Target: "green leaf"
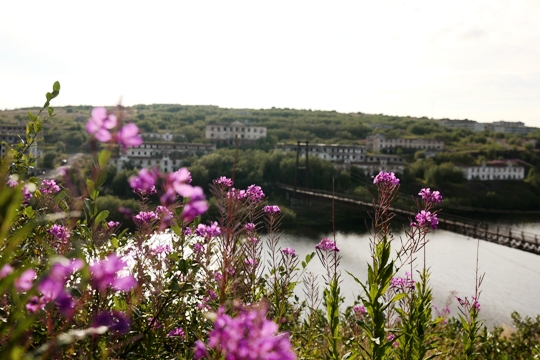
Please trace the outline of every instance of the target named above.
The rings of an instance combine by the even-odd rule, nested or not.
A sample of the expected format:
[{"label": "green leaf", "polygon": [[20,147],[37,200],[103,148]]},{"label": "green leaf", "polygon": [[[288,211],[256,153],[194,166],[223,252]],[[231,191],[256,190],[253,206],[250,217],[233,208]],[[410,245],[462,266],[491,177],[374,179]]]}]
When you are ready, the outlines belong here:
[{"label": "green leaf", "polygon": [[47,109],[49,116],[53,116],[54,110],[54,108],[50,107]]},{"label": "green leaf", "polygon": [[35,213],[34,209],[30,206],[27,206],[24,210],[23,212],[25,216],[27,216],[29,218],[34,218],[35,214]]},{"label": "green leaf", "polygon": [[34,128],[35,133],[37,133],[43,130],[43,123],[40,121],[36,121],[34,124],[33,128]]},{"label": "green leaf", "polygon": [[100,170],[97,176],[97,181],[96,185],[97,187],[101,187],[105,182],[107,178],[107,174],[106,170]]},{"label": "green leaf", "polygon": [[96,200],[97,196],[98,196],[98,192],[95,188],[95,184],[93,180],[87,179],[86,182],[87,188],[89,195],[89,196],[92,200]]},{"label": "green leaf", "polygon": [[47,92],[46,95],[47,102],[48,100],[49,102],[52,98],[52,97],[51,93]]},{"label": "green leaf", "polygon": [[57,80],[53,85],[53,90],[59,92],[60,90],[60,84]]},{"label": "green leaf", "polygon": [[99,154],[98,159],[98,163],[101,169],[105,168],[110,160],[111,154],[108,150],[104,150]]},{"label": "green leaf", "polygon": [[95,221],[96,224],[100,223],[105,220],[108,216],[109,215],[109,211],[107,210],[103,210],[96,216]]},{"label": "green leaf", "polygon": [[29,111],[28,111],[27,115],[30,121],[35,121],[37,118],[37,116],[31,113],[33,112]]}]

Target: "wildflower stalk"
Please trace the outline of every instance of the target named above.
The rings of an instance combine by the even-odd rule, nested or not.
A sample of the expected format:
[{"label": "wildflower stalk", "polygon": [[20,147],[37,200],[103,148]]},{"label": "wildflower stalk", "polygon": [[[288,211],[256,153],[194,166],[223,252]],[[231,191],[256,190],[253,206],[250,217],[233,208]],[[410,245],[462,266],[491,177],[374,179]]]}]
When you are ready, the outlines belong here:
[{"label": "wildflower stalk", "polygon": [[380,172],[374,180],[378,190],[377,201],[374,200],[375,215],[371,241],[372,263],[368,265],[368,279],[366,284],[349,273],[364,290],[364,295],[360,297],[367,313],[366,317],[358,320],[358,324],[369,334],[369,350],[359,344],[362,351],[372,359],[385,359],[389,351],[393,339],[388,339],[386,328],[387,314],[389,306],[403,298],[405,294],[395,294],[388,300],[386,296],[391,280],[395,273],[395,263],[391,256],[391,244],[392,238],[389,230],[390,222],[393,216],[390,210],[391,203],[397,196],[399,185],[399,181],[393,173]]},{"label": "wildflower stalk", "polygon": [[484,275],[479,275],[478,259],[479,245],[479,239],[477,245],[477,253],[475,275],[475,294],[470,301],[466,296],[464,299],[458,298],[457,299],[460,305],[460,311],[459,318],[462,331],[462,339],[463,343],[464,359],[476,359],[480,355],[478,351],[481,345],[480,341],[482,337],[480,333],[483,323],[479,318],[480,307],[479,298],[481,292],[480,287],[483,281]]}]

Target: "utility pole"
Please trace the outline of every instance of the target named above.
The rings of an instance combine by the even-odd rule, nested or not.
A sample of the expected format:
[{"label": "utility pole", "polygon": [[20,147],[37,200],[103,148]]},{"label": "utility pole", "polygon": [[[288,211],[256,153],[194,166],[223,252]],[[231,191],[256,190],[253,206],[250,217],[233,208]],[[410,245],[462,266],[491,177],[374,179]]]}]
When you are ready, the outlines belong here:
[{"label": "utility pole", "polygon": [[[309,142],[304,142],[298,141],[296,150],[297,154],[296,159],[296,163],[294,179],[294,191],[296,196],[298,181],[298,171],[301,170],[305,170],[305,177],[306,185],[305,183],[306,188],[309,188]],[[305,164],[304,168],[299,166],[299,161],[301,149],[302,146],[305,146]]]}]

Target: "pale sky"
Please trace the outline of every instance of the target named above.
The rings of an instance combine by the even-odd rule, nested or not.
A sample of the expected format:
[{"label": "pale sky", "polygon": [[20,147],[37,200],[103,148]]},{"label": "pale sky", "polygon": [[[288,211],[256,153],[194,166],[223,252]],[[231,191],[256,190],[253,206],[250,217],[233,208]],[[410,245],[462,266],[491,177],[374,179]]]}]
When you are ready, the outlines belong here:
[{"label": "pale sky", "polygon": [[119,1],[3,0],[0,6],[0,109],[42,105],[45,93],[57,79],[62,85],[61,94],[51,105],[114,105],[121,100],[124,105],[166,103],[260,109],[269,107],[373,113],[487,121],[524,121],[527,125],[540,127],[540,0],[452,0],[260,1],[203,1]]}]

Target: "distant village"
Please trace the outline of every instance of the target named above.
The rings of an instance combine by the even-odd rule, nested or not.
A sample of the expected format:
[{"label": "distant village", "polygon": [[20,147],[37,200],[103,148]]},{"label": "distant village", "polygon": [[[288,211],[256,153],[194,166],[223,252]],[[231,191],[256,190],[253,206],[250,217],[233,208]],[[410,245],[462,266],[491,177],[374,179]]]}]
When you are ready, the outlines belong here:
[{"label": "distant village", "polygon": [[[111,160],[119,172],[128,166],[137,168],[158,166],[162,171],[173,171],[180,167],[184,159],[192,156],[209,154],[215,150],[217,145],[231,147],[254,143],[259,139],[267,137],[267,127],[237,121],[230,123],[212,124],[206,125],[205,136],[209,143],[198,143],[178,142],[174,140],[182,138],[182,134],[160,133],[143,133],[144,144],[130,149],[125,153],[119,153],[113,156]],[[273,151],[295,152],[298,157],[316,157],[333,162],[338,169],[349,169],[353,166],[360,168],[369,176],[383,170],[402,174],[406,165],[402,156],[396,155],[397,149],[410,149],[423,150],[426,157],[434,157],[436,153],[445,151],[444,140],[405,137],[390,138],[380,134],[374,134],[366,138],[361,145],[318,144],[304,142],[290,143],[278,143]],[[525,180],[525,168],[518,160],[508,161],[497,161],[486,162],[473,166],[456,164],[466,180]],[[451,128],[463,128],[478,132],[486,130],[497,132],[525,135],[538,129],[526,126],[521,122],[511,122],[501,121],[490,123],[481,123],[470,120],[438,120],[442,125]],[[21,141],[25,133],[25,125],[4,124],[0,126],[0,149],[2,157],[6,154],[7,148]],[[369,124],[374,129],[385,129],[392,126],[387,124]],[[36,144],[29,150],[36,158],[41,154]]]}]

